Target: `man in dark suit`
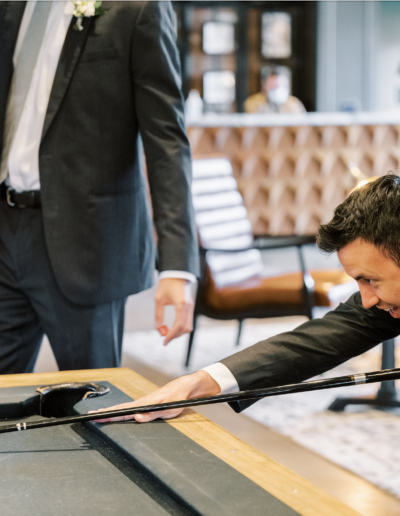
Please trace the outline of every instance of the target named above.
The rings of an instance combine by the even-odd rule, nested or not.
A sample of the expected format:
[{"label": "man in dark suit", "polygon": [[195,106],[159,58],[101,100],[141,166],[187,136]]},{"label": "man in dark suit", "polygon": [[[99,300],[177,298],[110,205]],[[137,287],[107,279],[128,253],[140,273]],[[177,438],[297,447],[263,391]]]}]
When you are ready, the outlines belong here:
[{"label": "man in dark suit", "polygon": [[152,286],[154,265],[153,231],[145,179],[140,164],[140,132],[145,152],[154,219],[158,238],[158,266],[161,278],[156,296],[156,326],[162,326],[163,306],[171,303],[176,309],[175,323],[168,333],[165,342],[191,329],[193,304],[188,293],[188,283],[197,273],[197,252],[190,193],[191,157],[184,126],[179,59],[175,43],[172,8],[170,2],[103,2],[101,16],[89,10],[79,20],[72,14],[73,2],[0,2],[0,137],[1,147],[0,194],[0,373],[15,373],[32,371],[44,332],[48,335],[59,367],[63,369],[118,366],[120,359],[125,298]]},{"label": "man in dark suit", "polygon": [[[300,326],[293,331],[274,336],[193,374],[177,378],[152,394],[129,405],[153,404],[229,392],[300,382],[329,370],[345,361],[370,349],[383,341],[391,339],[400,334],[400,177],[389,174],[355,191],[336,209],[332,221],[320,227],[317,243],[324,252],[336,252],[346,272],[358,282],[360,292],[321,319],[314,319]],[[177,416],[182,410],[175,410],[135,416],[138,421],[144,422],[160,417],[168,418]],[[231,407],[238,413],[254,402],[234,402]],[[133,419],[132,415],[124,419]]]}]

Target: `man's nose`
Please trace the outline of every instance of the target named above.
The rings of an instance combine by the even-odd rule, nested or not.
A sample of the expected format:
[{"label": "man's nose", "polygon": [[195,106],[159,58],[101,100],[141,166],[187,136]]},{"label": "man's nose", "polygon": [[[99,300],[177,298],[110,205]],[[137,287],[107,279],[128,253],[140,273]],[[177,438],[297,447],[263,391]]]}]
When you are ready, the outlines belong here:
[{"label": "man's nose", "polygon": [[370,308],[378,304],[380,300],[371,287],[364,285],[360,285],[359,283],[359,288],[362,299],[362,303],[365,309],[366,308]]}]

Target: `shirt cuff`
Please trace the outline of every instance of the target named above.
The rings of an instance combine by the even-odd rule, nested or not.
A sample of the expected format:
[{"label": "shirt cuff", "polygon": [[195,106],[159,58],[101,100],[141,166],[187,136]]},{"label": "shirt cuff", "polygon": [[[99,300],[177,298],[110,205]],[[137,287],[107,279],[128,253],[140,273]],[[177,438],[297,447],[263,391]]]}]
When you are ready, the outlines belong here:
[{"label": "shirt cuff", "polygon": [[219,384],[221,390],[221,394],[239,392],[239,387],[236,379],[229,369],[223,364],[218,362],[201,369],[205,371]]},{"label": "shirt cuff", "polygon": [[159,279],[172,278],[176,278],[183,279],[187,280],[192,283],[196,283],[197,280],[195,275],[186,271],[165,270],[160,273],[159,274]]}]

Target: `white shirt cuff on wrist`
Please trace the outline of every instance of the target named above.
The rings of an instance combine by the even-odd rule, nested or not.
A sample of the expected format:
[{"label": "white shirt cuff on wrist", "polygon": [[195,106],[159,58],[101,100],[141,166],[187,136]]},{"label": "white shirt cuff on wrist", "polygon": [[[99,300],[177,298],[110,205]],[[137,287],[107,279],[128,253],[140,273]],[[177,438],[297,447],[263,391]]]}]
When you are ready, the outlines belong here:
[{"label": "white shirt cuff on wrist", "polygon": [[229,369],[226,366],[219,362],[213,364],[201,369],[208,373],[219,385],[221,389],[221,394],[232,393],[239,391],[239,387],[236,379]]},{"label": "white shirt cuff on wrist", "polygon": [[186,271],[181,271],[167,270],[160,273],[159,274],[159,279],[172,278],[186,279],[187,280],[192,283],[196,283],[197,280],[195,275]]}]

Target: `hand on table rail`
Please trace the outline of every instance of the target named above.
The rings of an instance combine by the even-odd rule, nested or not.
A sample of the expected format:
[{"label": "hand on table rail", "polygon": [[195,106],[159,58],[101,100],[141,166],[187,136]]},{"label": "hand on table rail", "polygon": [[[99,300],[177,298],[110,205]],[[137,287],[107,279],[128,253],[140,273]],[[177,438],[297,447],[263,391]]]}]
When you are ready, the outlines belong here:
[{"label": "hand on table rail", "polygon": [[[162,403],[214,395],[220,393],[220,386],[206,371],[200,370],[195,373],[177,378],[150,394],[134,401],[91,412],[101,412],[107,410],[115,410]],[[100,423],[134,420],[138,422],[148,422],[158,418],[165,419],[169,419],[174,418],[180,415],[183,409],[174,409],[170,410],[147,413],[95,420]]]}]

